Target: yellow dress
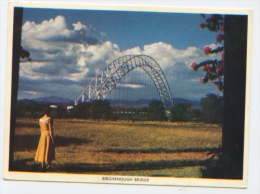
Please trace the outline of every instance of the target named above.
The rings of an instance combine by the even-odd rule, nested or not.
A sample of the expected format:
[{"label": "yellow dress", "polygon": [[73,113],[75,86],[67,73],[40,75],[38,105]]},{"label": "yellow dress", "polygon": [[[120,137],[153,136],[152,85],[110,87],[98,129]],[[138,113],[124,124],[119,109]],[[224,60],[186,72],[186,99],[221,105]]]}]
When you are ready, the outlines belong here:
[{"label": "yellow dress", "polygon": [[55,148],[51,138],[50,133],[53,133],[49,130],[53,130],[51,128],[52,123],[51,122],[51,118],[47,116],[44,116],[39,119],[39,123],[41,131],[41,135],[39,141],[35,157],[35,161],[38,162],[44,162],[49,163],[53,160],[55,159]]}]

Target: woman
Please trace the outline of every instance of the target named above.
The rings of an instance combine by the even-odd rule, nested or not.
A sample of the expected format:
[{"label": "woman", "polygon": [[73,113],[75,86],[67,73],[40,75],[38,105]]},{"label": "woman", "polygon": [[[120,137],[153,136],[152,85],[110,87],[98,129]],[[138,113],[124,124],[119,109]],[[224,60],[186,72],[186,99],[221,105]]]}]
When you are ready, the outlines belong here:
[{"label": "woman", "polygon": [[35,157],[35,161],[37,162],[41,162],[42,166],[43,169],[47,168],[51,168],[51,163],[55,158],[55,148],[54,144],[53,125],[52,119],[50,116],[51,109],[48,107],[48,109],[44,111],[44,115],[39,119],[39,123],[41,132],[40,140],[39,141],[38,146]]}]

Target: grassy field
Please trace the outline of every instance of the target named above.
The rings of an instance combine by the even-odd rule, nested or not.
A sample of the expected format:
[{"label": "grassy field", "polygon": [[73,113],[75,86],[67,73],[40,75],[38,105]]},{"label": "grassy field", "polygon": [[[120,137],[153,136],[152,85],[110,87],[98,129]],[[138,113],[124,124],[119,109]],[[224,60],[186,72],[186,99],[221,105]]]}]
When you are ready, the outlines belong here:
[{"label": "grassy field", "polygon": [[[89,174],[123,175],[146,176],[198,177],[201,177],[201,170],[204,167],[206,160],[212,156],[206,153],[217,148],[221,143],[221,125],[198,123],[149,122],[115,121],[101,121],[70,119],[56,119],[54,122],[54,127],[56,150],[56,159],[53,163],[53,167],[50,172],[82,173]],[[16,123],[14,143],[14,166],[15,170],[26,171],[40,171],[40,164],[34,162],[34,157],[40,135],[40,131],[37,119],[29,119],[19,118]]]}]

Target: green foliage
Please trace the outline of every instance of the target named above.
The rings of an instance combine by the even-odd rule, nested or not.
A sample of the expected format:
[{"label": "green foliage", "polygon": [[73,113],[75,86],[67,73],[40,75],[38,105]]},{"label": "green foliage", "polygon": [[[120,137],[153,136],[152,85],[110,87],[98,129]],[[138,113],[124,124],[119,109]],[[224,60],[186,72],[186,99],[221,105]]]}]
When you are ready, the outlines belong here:
[{"label": "green foliage", "polygon": [[90,116],[90,103],[82,102],[84,103],[80,103],[76,106],[75,106],[74,110],[71,111],[70,116],[76,118],[89,118]]},{"label": "green foliage", "polygon": [[28,61],[31,61],[30,56],[30,52],[24,49],[23,48],[21,45],[20,50],[20,59],[28,59]]},{"label": "green foliage", "polygon": [[214,123],[222,123],[223,121],[224,102],[223,97],[212,93],[211,93],[206,96],[207,97],[202,98],[200,103],[203,115],[203,119],[205,122]]},{"label": "green foliage", "polygon": [[174,106],[171,111],[171,121],[183,121],[181,122],[187,121],[189,120],[188,115],[188,111],[189,105],[185,104],[178,104]]},{"label": "green foliage", "polygon": [[42,111],[45,106],[45,105],[32,101],[28,100],[25,100],[21,101],[17,101],[16,108],[16,116],[20,117],[37,118],[42,115]]},{"label": "green foliage", "polygon": [[203,118],[203,114],[200,108],[191,108],[189,111],[189,121],[200,121],[204,120],[201,118]]},{"label": "green foliage", "polygon": [[[22,101],[17,101],[16,108],[16,115],[17,117],[32,118],[38,118],[42,116],[44,112],[44,108],[49,105],[45,103],[41,103],[30,100],[20,100]],[[54,118],[65,118],[66,116],[66,105],[58,105],[57,108],[52,108],[51,115]]]},{"label": "green foliage", "polygon": [[107,101],[99,100],[95,100],[93,101],[88,103],[84,102],[85,103],[79,103],[70,113],[70,117],[79,118],[84,118],[101,119],[108,119],[112,118],[113,113],[112,110],[110,103]]},{"label": "green foliage", "polygon": [[91,118],[96,119],[110,119],[112,115],[112,109],[109,102],[107,101],[99,100],[95,100],[90,103],[90,114]]},{"label": "green foliage", "polygon": [[66,116],[66,107],[64,104],[63,106],[62,105],[58,106],[56,107],[58,108],[52,109],[51,114],[52,117],[55,118],[65,118]]},{"label": "green foliage", "polygon": [[153,120],[162,121],[167,120],[166,114],[165,113],[165,109],[162,102],[157,100],[154,100],[149,103],[148,112],[148,114],[149,120]]},{"label": "green foliage", "polygon": [[200,102],[200,107],[193,107],[192,105],[188,104],[178,104],[174,106],[171,110],[171,121],[178,121],[182,122],[193,121],[191,122],[197,121],[209,123],[221,124],[223,122],[223,118],[224,102],[223,97],[212,93],[211,93],[202,98]]},{"label": "green foliage", "polygon": [[191,64],[191,68],[195,71],[196,71],[200,68],[205,72],[205,76],[200,78],[200,82],[204,84],[209,82],[210,81],[216,85],[219,91],[223,91],[224,87],[224,57],[225,59],[224,50],[224,18],[222,15],[216,14],[212,14],[207,19],[203,13],[202,16],[205,19],[205,23],[201,23],[200,26],[201,29],[206,28],[211,31],[214,32],[218,32],[216,39],[216,43],[217,42],[219,46],[217,48],[213,48],[209,46],[205,47],[204,50],[204,54],[207,55],[214,55],[220,53],[222,53],[220,59],[211,59],[204,61],[198,63],[194,62]]},{"label": "green foliage", "polygon": [[[162,102],[158,100],[154,100],[149,103],[148,107],[145,107],[137,109],[131,109],[127,108],[123,109],[122,108],[123,114],[117,113],[113,114],[112,107],[108,101],[99,100],[95,100],[91,102],[86,102],[80,103],[72,109],[67,110],[67,104],[57,104],[57,107],[52,109],[51,116],[54,118],[68,118],[103,119],[107,120],[119,118],[119,119],[137,121],[142,120],[146,120],[163,121],[167,120],[184,122],[189,121],[204,121],[212,123],[221,123],[222,121],[223,101],[222,97],[217,96],[213,94],[209,94],[209,95],[201,100],[201,109],[195,108],[188,104],[178,104],[173,107],[171,111],[171,116],[167,117],[164,106]],[[30,100],[23,100],[17,101],[16,108],[16,117],[33,118],[38,118],[42,116],[44,107],[49,105],[45,103],[41,103]],[[120,108],[117,112],[122,110]]]}]

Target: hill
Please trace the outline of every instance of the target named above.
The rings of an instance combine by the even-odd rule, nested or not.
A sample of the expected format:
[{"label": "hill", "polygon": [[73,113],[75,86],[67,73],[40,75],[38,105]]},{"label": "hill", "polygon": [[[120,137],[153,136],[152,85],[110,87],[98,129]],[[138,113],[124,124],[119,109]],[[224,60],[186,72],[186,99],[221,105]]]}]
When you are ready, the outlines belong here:
[{"label": "hill", "polygon": [[[31,99],[22,99],[17,101],[22,102],[36,102],[42,104],[50,104],[65,105],[69,105],[74,104],[74,101],[72,99],[54,96],[49,96],[51,97],[42,97]],[[112,106],[117,107],[122,107],[126,108],[130,107],[134,108],[147,107],[150,101],[154,99],[148,100],[147,99],[131,100],[122,99],[114,100],[108,99]],[[182,104],[189,104],[193,106],[200,106],[200,101],[192,100],[181,98],[175,98],[173,101],[173,105]]]},{"label": "hill", "polygon": [[42,97],[31,99],[24,99],[18,100],[19,102],[23,101],[26,102],[24,101],[30,102],[28,101],[36,102],[42,104],[55,104],[60,105],[64,104],[68,105],[70,104],[74,104],[74,101],[70,99],[61,97],[53,96],[49,96],[51,97]]}]

